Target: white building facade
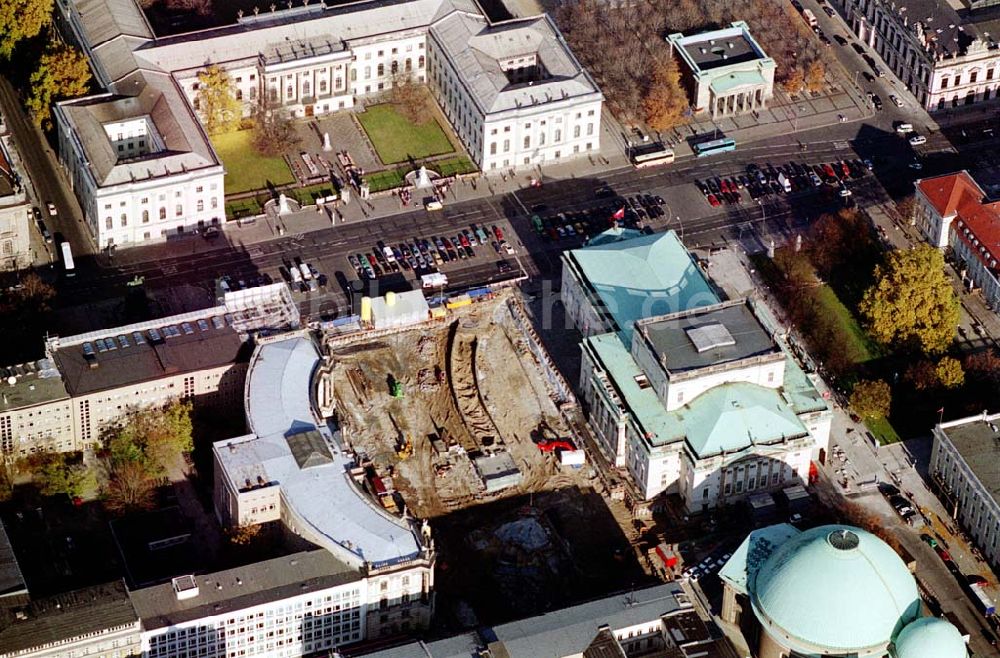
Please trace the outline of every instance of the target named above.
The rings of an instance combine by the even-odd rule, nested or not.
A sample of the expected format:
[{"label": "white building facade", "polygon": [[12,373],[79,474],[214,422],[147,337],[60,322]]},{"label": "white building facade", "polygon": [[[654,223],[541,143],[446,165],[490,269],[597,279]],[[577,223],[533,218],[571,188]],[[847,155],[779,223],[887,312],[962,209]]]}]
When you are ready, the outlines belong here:
[{"label": "white building facade", "polygon": [[966,289],[979,289],[987,302],[993,309],[1000,309],[1000,202],[988,200],[987,195],[967,171],[919,180],[915,184],[915,198],[913,222],[927,242],[940,249],[951,247],[952,255],[958,263],[957,269]]},{"label": "white building facade", "polygon": [[142,622],[141,651],[142,658],[232,658],[243,656],[296,657],[324,652],[367,640],[397,635],[426,627],[430,619],[431,600],[429,567],[401,568],[380,572],[362,572],[340,562],[324,550],[312,550],[220,572],[174,578],[170,583],[134,590],[130,596]]},{"label": "white building facade", "polygon": [[1000,49],[987,24],[977,25],[976,12],[959,14],[949,3],[934,1],[925,8],[907,11],[907,6],[881,0],[846,0],[847,20],[856,36],[872,49],[902,81],[925,109],[932,112],[996,98],[1000,75]]},{"label": "white building facade", "polygon": [[[809,482],[811,462],[824,457],[828,445],[831,417],[829,408],[803,372],[758,320],[749,303],[736,301],[637,322],[630,350],[612,333],[584,340],[580,383],[581,395],[588,407],[591,425],[607,458],[626,471],[645,501],[666,493],[679,494],[691,513],[737,502],[750,494]],[[694,353],[678,340],[700,322],[726,329],[718,333],[730,335],[723,344]],[[683,362],[672,370],[671,361]],[[680,331],[665,329],[680,324]],[[743,339],[754,332],[757,338]]]},{"label": "white building facade", "polygon": [[235,23],[202,35],[155,36],[135,0],[74,0],[59,4],[107,94],[56,104],[54,115],[59,134],[61,158],[98,246],[127,246],[160,240],[225,221],[223,167],[199,121],[199,72],[213,64],[225,70],[248,117],[262,97],[301,119],[378,102],[399,75],[427,84],[474,162],[483,170],[528,167],[581,157],[600,148],[602,93],[571,52],[552,20],[544,16],[491,24],[471,0],[416,0],[395,4],[307,5],[241,18]]},{"label": "white building facade", "polygon": [[752,36],[746,23],[738,20],[725,28],[687,36],[679,33],[669,35],[667,39],[673,53],[683,65],[683,79],[691,100],[691,106],[696,113],[708,113],[713,119],[753,113],[764,109],[772,98],[776,65]]},{"label": "white building facade", "polygon": [[1000,567],[1000,506],[996,497],[995,458],[993,454],[996,442],[1000,440],[1000,414],[985,413],[939,424],[934,429],[929,472],[933,482],[952,516],[966,531],[974,544],[994,569]]},{"label": "white building facade", "polygon": [[221,306],[136,324],[66,337],[51,337],[46,343],[46,358],[39,361],[0,368],[0,374],[6,381],[0,402],[0,455],[19,458],[40,451],[74,452],[90,448],[100,440],[102,430],[136,408],[162,406],[176,399],[190,400],[196,407],[231,414],[241,410],[248,355],[248,332],[263,328],[283,329],[299,325],[298,311],[285,284],[274,285],[228,293]]}]

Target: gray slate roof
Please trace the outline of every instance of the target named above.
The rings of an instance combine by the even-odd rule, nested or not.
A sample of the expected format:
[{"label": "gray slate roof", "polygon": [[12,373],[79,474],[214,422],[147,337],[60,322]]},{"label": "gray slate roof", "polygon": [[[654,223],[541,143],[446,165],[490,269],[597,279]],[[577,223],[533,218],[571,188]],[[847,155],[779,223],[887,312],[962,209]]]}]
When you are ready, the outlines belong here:
[{"label": "gray slate roof", "polygon": [[[118,581],[36,600],[23,608],[0,609],[0,652],[14,652],[29,649],[83,635],[134,624],[139,620],[123,583]],[[18,619],[17,611],[25,618]]]},{"label": "gray slate roof", "polygon": [[179,601],[170,582],[131,592],[131,600],[147,631],[201,618],[244,609],[257,605],[361,580],[361,573],[338,560],[326,550],[318,549],[263,561],[236,568],[195,576],[195,581],[199,588],[198,596]]},{"label": "gray slate roof", "polygon": [[[87,97],[57,104],[59,109],[79,137],[89,159],[91,171],[99,186],[108,186],[216,166],[220,163],[200,124],[188,106],[187,101],[169,74],[155,71],[135,71],[114,84],[116,92],[109,95]],[[144,116],[151,118],[164,143],[165,151],[120,161],[103,127],[103,123]]]},{"label": "gray slate roof", "polygon": [[475,634],[465,634],[437,642],[427,643],[414,642],[403,646],[367,654],[365,658],[469,658],[476,656],[475,647],[489,646],[494,656],[509,658],[544,658],[580,655],[591,646],[603,625],[616,629],[659,619],[663,615],[691,607],[679,583],[667,583],[635,591],[621,593],[597,600],[523,619],[480,631],[478,641]]},{"label": "gray slate roof", "polygon": [[[430,33],[448,55],[476,102],[485,113],[499,112],[546,102],[589,95],[600,98],[600,91],[590,76],[577,61],[548,15],[505,22],[491,26],[483,15],[455,12],[434,24]],[[532,83],[510,84],[497,60],[534,54],[551,77]]]}]

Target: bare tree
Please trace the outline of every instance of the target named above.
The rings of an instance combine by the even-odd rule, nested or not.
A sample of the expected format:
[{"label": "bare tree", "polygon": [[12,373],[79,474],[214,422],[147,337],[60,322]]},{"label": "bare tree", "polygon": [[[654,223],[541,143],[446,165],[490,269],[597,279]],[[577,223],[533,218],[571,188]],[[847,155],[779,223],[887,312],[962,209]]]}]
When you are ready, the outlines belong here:
[{"label": "bare tree", "polygon": [[268,157],[274,157],[293,150],[301,143],[301,138],[295,129],[294,123],[286,110],[261,96],[254,114],[254,125],[252,139],[252,145],[259,154]]},{"label": "bare tree", "polygon": [[391,87],[386,94],[387,101],[396,107],[397,111],[411,123],[420,124],[429,121],[433,116],[433,108],[429,94],[425,85],[418,82],[410,72],[398,71],[392,75],[392,82]]}]

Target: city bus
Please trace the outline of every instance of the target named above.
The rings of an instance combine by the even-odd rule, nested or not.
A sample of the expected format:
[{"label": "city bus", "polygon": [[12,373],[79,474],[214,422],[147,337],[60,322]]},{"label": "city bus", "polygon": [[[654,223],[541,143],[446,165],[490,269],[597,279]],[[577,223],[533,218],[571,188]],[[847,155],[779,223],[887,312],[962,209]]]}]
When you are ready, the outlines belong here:
[{"label": "city bus", "polygon": [[735,150],[736,146],[735,140],[731,138],[722,138],[695,144],[693,149],[697,157],[703,157],[731,151]]},{"label": "city bus", "polygon": [[61,250],[65,274],[67,277],[71,277],[75,275],[75,266],[70,243],[67,241],[63,241],[60,246]]},{"label": "city bus", "polygon": [[638,147],[633,150],[631,160],[636,169],[666,164],[674,163],[675,155],[673,150],[660,144],[653,144],[646,148]]}]

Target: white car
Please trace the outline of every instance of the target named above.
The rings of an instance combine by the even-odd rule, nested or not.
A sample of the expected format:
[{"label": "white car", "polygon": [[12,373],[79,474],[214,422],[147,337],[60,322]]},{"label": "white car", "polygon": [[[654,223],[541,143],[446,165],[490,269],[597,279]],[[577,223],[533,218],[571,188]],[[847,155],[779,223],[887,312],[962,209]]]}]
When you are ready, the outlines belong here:
[{"label": "white car", "polygon": [[46,203],[47,210],[50,216],[53,217],[57,216],[57,209],[54,203],[50,201]]},{"label": "white car", "polygon": [[890,95],[890,100],[898,107],[904,107],[905,104],[903,100],[898,97],[894,95]]},{"label": "white car", "polygon": [[910,146],[916,146],[920,145],[925,144],[927,140],[925,136],[921,135],[914,135],[908,139]]}]

